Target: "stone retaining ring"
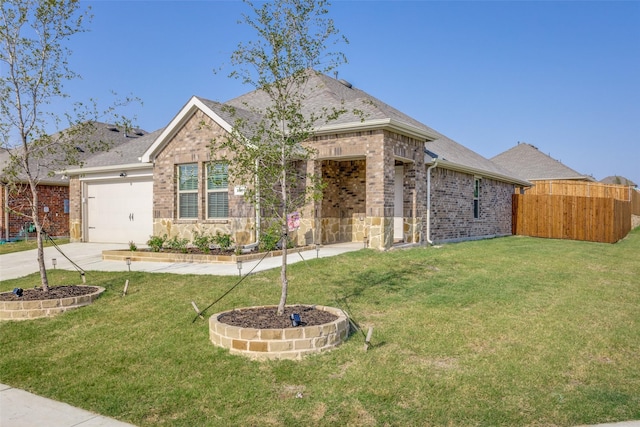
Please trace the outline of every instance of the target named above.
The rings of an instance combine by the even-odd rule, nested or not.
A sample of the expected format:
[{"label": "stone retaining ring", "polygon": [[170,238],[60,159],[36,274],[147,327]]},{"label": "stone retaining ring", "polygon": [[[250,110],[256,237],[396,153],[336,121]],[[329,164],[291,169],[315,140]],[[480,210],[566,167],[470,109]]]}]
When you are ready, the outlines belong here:
[{"label": "stone retaining ring", "polygon": [[314,306],[318,310],[327,311],[339,317],[332,322],[320,325],[295,327],[279,329],[262,329],[246,328],[225,324],[218,320],[225,312],[218,313],[211,316],[209,320],[210,339],[214,345],[228,349],[231,354],[242,355],[255,360],[284,359],[301,360],[303,356],[328,350],[338,346],[349,336],[349,321],[347,315],[340,309],[322,306]]},{"label": "stone retaining ring", "polygon": [[0,320],[27,320],[45,317],[51,317],[57,314],[91,304],[96,299],[105,291],[105,287],[91,286],[97,289],[94,293],[79,296],[56,299],[26,301],[0,301]]}]

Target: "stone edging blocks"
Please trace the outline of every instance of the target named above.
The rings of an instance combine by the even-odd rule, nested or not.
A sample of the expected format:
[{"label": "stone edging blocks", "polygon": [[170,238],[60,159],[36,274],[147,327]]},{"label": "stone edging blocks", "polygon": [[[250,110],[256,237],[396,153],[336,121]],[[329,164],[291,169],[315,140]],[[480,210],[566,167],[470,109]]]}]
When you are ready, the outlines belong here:
[{"label": "stone edging blocks", "polygon": [[348,337],[349,329],[349,323],[348,318],[342,310],[333,307],[315,306],[315,309],[329,312],[339,317],[334,321],[323,325],[294,327],[281,329],[258,329],[237,327],[223,323],[217,319],[226,312],[214,314],[209,318],[210,339],[214,345],[228,349],[231,354],[242,355],[255,360],[284,359],[300,360],[306,355],[329,350],[339,345]]},{"label": "stone edging blocks", "polygon": [[91,304],[96,299],[105,291],[105,288],[96,286],[90,286],[96,288],[96,292],[89,294],[73,297],[44,300],[22,301],[0,301],[0,320],[27,320],[45,317],[51,317],[57,314]]}]

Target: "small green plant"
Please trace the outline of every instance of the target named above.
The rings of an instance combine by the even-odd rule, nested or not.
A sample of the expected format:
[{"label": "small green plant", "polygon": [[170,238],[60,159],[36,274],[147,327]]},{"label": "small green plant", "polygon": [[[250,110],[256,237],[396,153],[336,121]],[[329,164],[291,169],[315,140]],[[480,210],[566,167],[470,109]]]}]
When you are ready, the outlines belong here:
[{"label": "small green plant", "polygon": [[217,231],[215,236],[211,237],[212,242],[216,244],[224,251],[228,250],[232,245],[234,241],[230,234],[226,233],[222,233],[219,231]]},{"label": "small green plant", "polygon": [[205,253],[210,253],[210,245],[212,242],[212,236],[210,236],[205,233],[201,233],[197,231],[194,231],[193,244],[200,250]]},{"label": "small green plant", "polygon": [[185,238],[179,238],[178,236],[174,236],[174,237],[166,240],[165,245],[167,249],[178,251],[182,253],[187,253],[187,247],[189,240]]},{"label": "small green plant", "polygon": [[280,227],[277,225],[273,225],[268,228],[261,234],[260,243],[260,250],[265,251],[272,251],[278,249],[278,243],[280,240]]},{"label": "small green plant", "polygon": [[160,236],[150,236],[150,238],[147,242],[147,244],[150,248],[152,252],[160,252],[162,249],[167,239],[167,235],[165,233],[162,237]]},{"label": "small green plant", "polygon": [[137,251],[137,246],[134,241],[130,241],[129,244],[129,250],[132,251]]}]

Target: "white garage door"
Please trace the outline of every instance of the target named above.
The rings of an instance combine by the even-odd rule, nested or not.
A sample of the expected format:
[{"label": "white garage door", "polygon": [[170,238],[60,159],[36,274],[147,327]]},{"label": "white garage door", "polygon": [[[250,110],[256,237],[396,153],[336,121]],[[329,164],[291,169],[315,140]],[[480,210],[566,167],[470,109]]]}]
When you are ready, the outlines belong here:
[{"label": "white garage door", "polygon": [[138,245],[146,243],[152,233],[152,205],[153,183],[149,180],[125,180],[102,182],[91,182],[87,184],[87,241],[105,243],[126,243],[133,241]]}]

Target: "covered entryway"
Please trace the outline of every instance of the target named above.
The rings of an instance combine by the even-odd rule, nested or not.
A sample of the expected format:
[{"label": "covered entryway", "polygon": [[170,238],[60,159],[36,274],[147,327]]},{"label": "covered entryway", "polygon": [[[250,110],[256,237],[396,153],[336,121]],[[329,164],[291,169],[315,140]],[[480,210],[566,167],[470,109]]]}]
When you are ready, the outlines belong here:
[{"label": "covered entryway", "polygon": [[146,243],[152,233],[153,183],[150,179],[123,178],[117,180],[86,182],[86,202],[85,241],[100,243],[127,243],[132,241],[139,245]]}]

